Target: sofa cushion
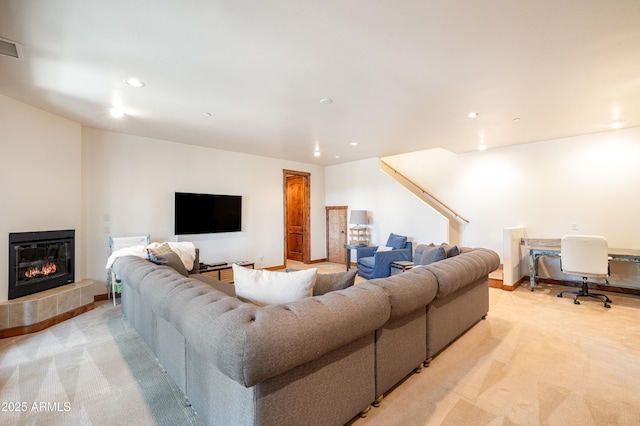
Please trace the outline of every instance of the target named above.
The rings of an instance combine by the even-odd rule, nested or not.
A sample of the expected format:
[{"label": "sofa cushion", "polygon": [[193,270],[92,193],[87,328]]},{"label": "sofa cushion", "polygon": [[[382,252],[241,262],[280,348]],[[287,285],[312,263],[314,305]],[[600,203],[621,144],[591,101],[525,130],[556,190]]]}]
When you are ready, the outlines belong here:
[{"label": "sofa cushion", "polygon": [[500,259],[497,253],[487,249],[477,248],[464,254],[443,260],[423,267],[429,270],[436,276],[438,283],[438,291],[437,298],[441,298],[447,296],[464,287],[473,283],[477,280],[486,276],[491,272],[498,268]]},{"label": "sofa cushion", "polygon": [[[250,387],[301,365],[301,374],[314,374],[302,365],[369,334],[373,341],[373,333],[389,319],[390,311],[389,297],[382,288],[365,282],[338,292],[331,292],[321,296],[306,298],[294,302],[260,307],[228,297],[216,300],[207,300],[205,296],[192,296],[184,305],[175,306],[181,314],[176,327],[196,351],[207,356],[211,363],[223,374],[246,387]],[[290,273],[280,272],[291,276],[297,272]],[[376,398],[371,389],[371,399]]]},{"label": "sofa cushion", "polygon": [[394,249],[393,247],[383,245],[379,245],[381,246],[378,246],[376,251],[379,252],[390,251]]},{"label": "sofa cushion", "polygon": [[406,236],[402,236],[392,233],[391,233],[385,245],[393,248],[394,249],[401,249],[405,247],[407,241],[407,237]]},{"label": "sofa cushion", "polygon": [[[335,273],[317,274],[316,278],[316,282],[313,288],[313,296],[319,296],[330,292],[344,289],[354,285],[357,273],[357,269],[351,269],[348,271]],[[293,272],[298,271],[298,269],[290,268],[286,268],[286,272]]]},{"label": "sofa cushion", "polygon": [[187,270],[188,271],[192,271],[194,267],[199,266],[196,260],[199,256],[198,250],[195,247],[192,242],[165,242],[161,243],[153,242],[145,247],[145,253],[147,258],[153,255],[159,256],[169,252],[170,251],[176,254],[181,260]]},{"label": "sofa cushion", "polygon": [[359,259],[358,260],[358,264],[370,268],[374,268],[375,264],[375,258],[372,256],[366,256],[368,257],[363,257]]},{"label": "sofa cushion", "polygon": [[440,247],[443,247],[445,251],[446,257],[447,258],[453,257],[459,255],[460,251],[456,244],[452,246],[445,243],[442,243]]},{"label": "sofa cushion", "polygon": [[153,254],[149,249],[149,260],[154,263],[158,265],[163,265],[168,266],[172,268],[182,275],[188,276],[188,271],[184,264],[180,258],[176,253],[169,249],[169,251],[161,254]]},{"label": "sofa cushion", "polygon": [[433,273],[424,267],[417,267],[409,270],[404,273],[390,276],[391,277],[373,279],[367,282],[382,288],[388,293],[391,307],[391,312],[390,319],[396,319],[401,318],[419,309],[425,310],[427,305],[435,298],[438,290],[438,285],[436,277]]},{"label": "sofa cushion", "polygon": [[113,271],[117,273],[116,274],[123,282],[127,282],[136,292],[139,292],[139,284],[143,279],[147,275],[158,269],[158,266],[152,263],[147,260],[136,255],[132,255],[130,256],[124,256],[116,258],[112,266]]},{"label": "sofa cushion", "polygon": [[161,243],[149,244],[146,248],[146,249],[149,255],[162,255],[164,254],[172,251],[168,243],[164,242],[165,243]]},{"label": "sofa cushion", "polygon": [[258,270],[247,268],[234,264],[232,264],[237,297],[244,301],[248,301],[260,306],[291,302],[312,296],[317,274],[317,268],[315,268],[287,273],[285,272],[274,272],[266,270]]},{"label": "sofa cushion", "polygon": [[427,265],[438,261],[443,260],[447,257],[446,255],[445,248],[441,246],[439,247],[429,246],[425,246],[423,249],[422,254],[420,258],[417,263],[421,265]]},{"label": "sofa cushion", "polygon": [[215,289],[222,292],[231,297],[236,297],[235,288],[233,284],[221,281],[211,276],[204,274],[192,274],[188,276],[190,277],[211,285]]},{"label": "sofa cushion", "polygon": [[313,288],[313,296],[319,296],[330,292],[347,288],[353,285],[355,281],[355,277],[357,273],[357,269],[350,269],[349,271],[327,274],[317,274],[316,282]]}]

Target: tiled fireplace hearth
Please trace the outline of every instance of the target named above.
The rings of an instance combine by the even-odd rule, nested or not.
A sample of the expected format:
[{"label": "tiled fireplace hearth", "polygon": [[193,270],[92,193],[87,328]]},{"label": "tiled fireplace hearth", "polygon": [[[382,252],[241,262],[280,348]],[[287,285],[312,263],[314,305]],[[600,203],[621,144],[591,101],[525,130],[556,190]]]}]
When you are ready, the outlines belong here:
[{"label": "tiled fireplace hearth", "polygon": [[9,301],[0,303],[0,338],[20,335],[41,330],[93,308],[94,304],[95,286],[92,280],[75,281],[75,230],[70,230],[9,233],[9,268],[8,295]]},{"label": "tiled fireplace hearth", "polygon": [[58,287],[0,303],[0,338],[16,336],[39,331],[65,320],[94,308],[94,297],[98,288],[104,289],[104,284],[98,286],[91,280],[82,280],[82,281]]}]

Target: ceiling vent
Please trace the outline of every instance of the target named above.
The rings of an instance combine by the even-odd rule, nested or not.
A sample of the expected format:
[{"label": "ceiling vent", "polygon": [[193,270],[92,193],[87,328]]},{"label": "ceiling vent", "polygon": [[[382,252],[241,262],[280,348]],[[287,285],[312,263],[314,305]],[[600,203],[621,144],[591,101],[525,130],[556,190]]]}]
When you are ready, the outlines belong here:
[{"label": "ceiling vent", "polygon": [[17,59],[22,59],[22,50],[21,46],[17,43],[12,41],[0,38],[0,55],[7,56]]}]

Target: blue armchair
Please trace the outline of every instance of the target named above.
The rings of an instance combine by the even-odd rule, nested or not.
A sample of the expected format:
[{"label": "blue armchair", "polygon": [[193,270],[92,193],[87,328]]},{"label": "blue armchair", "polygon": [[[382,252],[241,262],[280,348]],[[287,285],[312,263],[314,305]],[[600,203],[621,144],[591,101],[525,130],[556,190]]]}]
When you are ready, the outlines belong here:
[{"label": "blue armchair", "polygon": [[377,246],[365,246],[357,248],[357,263],[358,275],[366,279],[381,278],[390,276],[390,264],[395,261],[403,260],[408,261],[412,261],[412,243],[405,237],[391,233],[385,246],[393,248],[392,250],[384,251],[379,251]]}]

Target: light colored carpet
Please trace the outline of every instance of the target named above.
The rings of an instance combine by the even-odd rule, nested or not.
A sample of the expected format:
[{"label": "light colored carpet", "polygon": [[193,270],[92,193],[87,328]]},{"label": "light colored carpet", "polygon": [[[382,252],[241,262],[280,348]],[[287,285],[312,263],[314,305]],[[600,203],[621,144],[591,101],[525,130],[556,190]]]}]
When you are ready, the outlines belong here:
[{"label": "light colored carpet", "polygon": [[382,425],[640,425],[640,299],[636,296],[608,293],[613,302],[611,309],[605,309],[602,303],[588,300],[575,305],[570,297],[556,298],[557,293],[566,287],[542,284],[534,293],[522,286],[512,292],[490,289],[490,311],[487,319],[477,324],[432,361],[431,366],[412,376],[385,398],[379,408],[371,410],[368,417],[354,422],[357,426]]},{"label": "light colored carpet", "polygon": [[148,425],[198,425],[202,424],[187,404],[177,386],[162,372],[153,355],[134,329],[123,319],[119,304],[116,308],[109,302],[101,302],[95,309],[38,333],[0,340],[0,425],[112,425],[125,424]]},{"label": "light colored carpet", "polygon": [[[490,313],[486,320],[480,322],[433,360],[430,367],[410,376],[386,396],[380,407],[372,409],[367,417],[352,421],[355,426],[375,425],[640,425],[640,297],[609,293],[613,301],[610,311],[594,300],[575,305],[569,297],[560,299],[554,296],[564,287],[543,284],[534,293],[521,286],[514,293],[490,288]],[[27,409],[21,412],[0,411],[0,424],[13,425],[91,425],[138,424],[195,425],[199,422],[175,385],[159,368],[152,354],[122,316],[119,308],[105,302],[93,310],[38,333],[0,340],[0,402],[4,404],[25,402]],[[305,265],[288,262],[289,268],[317,267],[324,272],[344,271],[344,265],[326,264]]]}]

